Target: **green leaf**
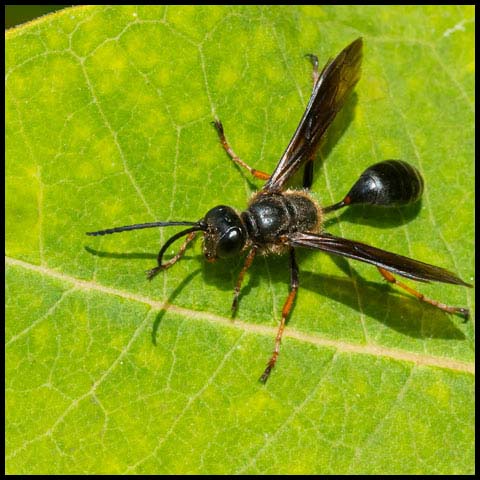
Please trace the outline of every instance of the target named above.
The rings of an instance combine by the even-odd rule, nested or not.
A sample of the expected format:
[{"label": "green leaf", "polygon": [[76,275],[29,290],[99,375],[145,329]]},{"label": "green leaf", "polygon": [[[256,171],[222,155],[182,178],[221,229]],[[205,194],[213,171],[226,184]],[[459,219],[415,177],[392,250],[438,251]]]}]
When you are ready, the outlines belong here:
[{"label": "green leaf", "polygon": [[[214,205],[227,204],[241,210],[260,183],[231,164],[209,122],[218,115],[237,154],[256,168],[270,172],[286,146],[309,100],[312,68],[303,55],[315,52],[323,63],[360,35],[365,43],[362,77],[353,95],[332,126],[318,162],[312,193],[324,205],[339,201],[365,167],[386,158],[403,158],[420,168],[427,186],[421,206],[398,210],[352,208],[325,222],[328,231],[447,268],[473,284],[474,124],[474,7],[106,7],[94,6],[67,9],[6,33],[6,143],[6,471],[12,474],[109,473],[248,473],[415,473],[462,474],[474,472],[474,327],[387,286],[373,267],[314,252],[299,251],[301,288],[285,334],[279,360],[266,387],[257,382],[273,347],[276,328],[288,289],[288,260],[284,257],[258,258],[246,277],[235,322],[229,318],[233,289],[243,258],[211,264],[204,261],[199,241],[174,268],[147,283],[143,272],[155,265],[158,248],[177,228],[138,231],[103,237],[85,237],[87,231],[155,220],[198,220]],[[448,304],[474,308],[473,289],[441,284],[418,284],[419,291]]]}]

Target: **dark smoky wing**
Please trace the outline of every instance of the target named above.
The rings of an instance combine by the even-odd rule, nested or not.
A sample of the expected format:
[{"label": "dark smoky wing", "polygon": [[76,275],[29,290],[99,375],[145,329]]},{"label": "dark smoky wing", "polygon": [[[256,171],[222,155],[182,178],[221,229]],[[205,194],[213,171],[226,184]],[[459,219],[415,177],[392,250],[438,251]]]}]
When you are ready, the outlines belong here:
[{"label": "dark smoky wing", "polygon": [[433,281],[468,286],[472,286],[459,278],[453,273],[445,269],[389,252],[358,242],[334,236],[326,233],[322,234],[304,233],[298,232],[287,236],[290,245],[296,247],[301,247],[319,250],[357,260],[371,264],[410,279],[417,281],[426,282]]},{"label": "dark smoky wing", "polygon": [[362,38],[358,38],[348,46],[334,59],[327,62],[315,85],[309,102],[298,127],[272,175],[263,187],[263,191],[279,191],[283,189],[285,184],[302,165],[314,155],[321,139],[337,113],[343,106],[350,93],[359,79],[362,56]]}]

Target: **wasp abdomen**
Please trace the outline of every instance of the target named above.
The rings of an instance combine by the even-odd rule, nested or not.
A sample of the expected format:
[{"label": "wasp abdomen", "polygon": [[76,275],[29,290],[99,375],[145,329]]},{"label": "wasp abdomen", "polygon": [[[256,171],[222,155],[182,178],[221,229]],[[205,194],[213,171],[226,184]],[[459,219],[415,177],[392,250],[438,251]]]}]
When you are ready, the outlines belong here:
[{"label": "wasp abdomen", "polygon": [[405,205],[417,201],[422,196],[424,184],[423,180],[418,170],[413,166],[403,161],[397,160],[386,160],[372,166],[365,170],[346,196],[345,203],[350,204],[358,203],[389,206],[394,206]]}]

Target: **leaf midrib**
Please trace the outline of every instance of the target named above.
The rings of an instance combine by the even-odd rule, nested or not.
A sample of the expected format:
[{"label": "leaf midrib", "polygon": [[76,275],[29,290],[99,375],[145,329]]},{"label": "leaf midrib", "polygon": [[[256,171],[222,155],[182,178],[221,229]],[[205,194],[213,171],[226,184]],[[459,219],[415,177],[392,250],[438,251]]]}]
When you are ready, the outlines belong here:
[{"label": "leaf midrib", "polygon": [[[135,294],[119,289],[102,285],[93,281],[82,280],[51,269],[47,267],[36,265],[6,256],[5,261],[7,265],[21,268],[38,273],[47,277],[69,283],[77,290],[94,291],[116,296],[129,300],[149,305],[153,310],[160,310],[169,311],[194,321],[207,321],[224,327],[235,328],[253,334],[269,336],[275,336],[277,328],[254,324],[239,320],[235,320],[208,312],[194,310],[174,305],[167,302],[157,301],[141,295]],[[388,348],[380,345],[370,344],[358,344],[325,338],[314,334],[302,332],[289,327],[283,336],[322,347],[332,348],[342,352],[386,357],[393,360],[411,362],[417,365],[436,367],[458,372],[475,374],[475,366],[473,362],[465,362],[445,357],[421,354],[400,349]]]}]

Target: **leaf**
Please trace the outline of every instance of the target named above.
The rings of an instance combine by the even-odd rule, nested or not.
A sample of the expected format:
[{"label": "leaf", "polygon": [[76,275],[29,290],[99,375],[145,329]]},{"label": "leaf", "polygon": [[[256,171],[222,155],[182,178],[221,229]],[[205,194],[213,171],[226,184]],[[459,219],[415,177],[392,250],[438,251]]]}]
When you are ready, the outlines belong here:
[{"label": "leaf", "polygon": [[[421,206],[398,210],[350,209],[325,223],[329,231],[453,270],[473,284],[474,119],[474,7],[106,7],[94,6],[67,9],[6,33],[6,186],[6,471],[13,474],[140,473],[260,474],[271,473],[417,473],[462,474],[474,472],[474,322],[464,323],[385,285],[374,268],[312,252],[299,252],[301,288],[285,335],[278,363],[266,387],[257,382],[271,351],[282,305],[289,289],[286,257],[258,258],[246,277],[235,322],[229,319],[232,290],[243,259],[209,264],[203,260],[199,241],[173,269],[147,283],[143,271],[154,266],[159,246],[178,229],[143,230],[99,238],[85,237],[86,231],[155,220],[196,220],[217,203],[242,209],[259,183],[232,166],[209,122],[218,115],[237,154],[260,170],[271,171],[293,133],[308,100],[311,87],[311,66],[303,54],[315,52],[323,63],[360,35],[365,41],[363,72],[354,94],[331,127],[315,171],[314,194],[323,205],[337,202],[366,167],[385,158],[404,158],[420,168],[427,186]],[[473,307],[473,290],[451,285],[420,284],[422,293],[450,304]]]}]

